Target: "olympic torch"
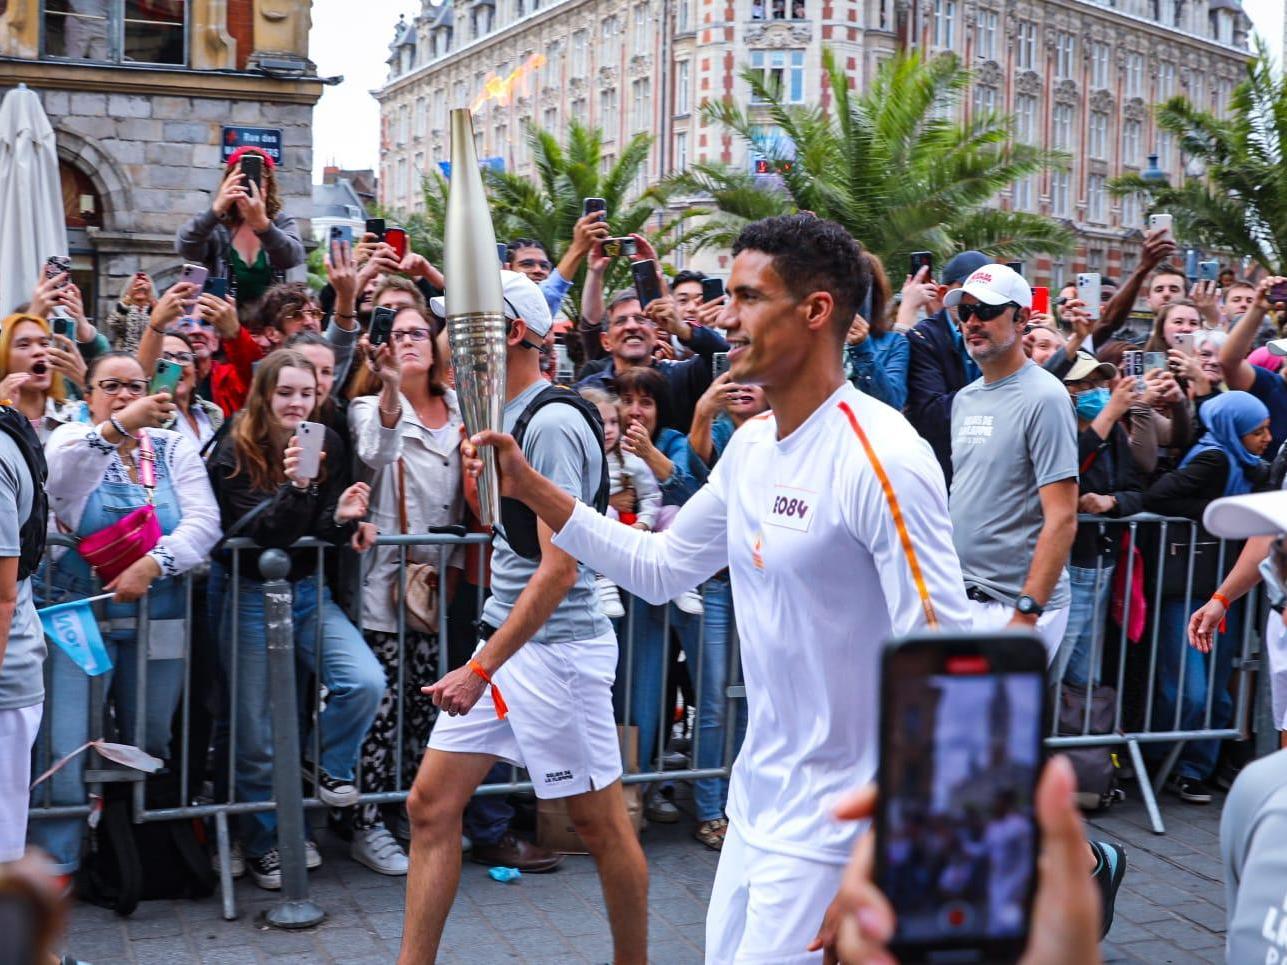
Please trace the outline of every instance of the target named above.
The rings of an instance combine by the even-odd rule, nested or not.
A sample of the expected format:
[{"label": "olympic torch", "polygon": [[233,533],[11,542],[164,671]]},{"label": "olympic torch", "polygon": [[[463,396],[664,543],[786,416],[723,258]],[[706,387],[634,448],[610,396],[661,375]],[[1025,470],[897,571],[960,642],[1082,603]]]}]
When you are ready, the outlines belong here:
[{"label": "olympic torch", "polygon": [[[506,379],[506,327],[502,286],[497,259],[495,235],[475,149],[471,111],[463,108],[451,110],[450,183],[446,215],[445,240],[446,315],[457,393],[467,431],[471,436],[486,429],[501,431]],[[481,523],[493,527],[500,518],[500,490],[494,450],[482,449],[483,469],[478,482]]]}]

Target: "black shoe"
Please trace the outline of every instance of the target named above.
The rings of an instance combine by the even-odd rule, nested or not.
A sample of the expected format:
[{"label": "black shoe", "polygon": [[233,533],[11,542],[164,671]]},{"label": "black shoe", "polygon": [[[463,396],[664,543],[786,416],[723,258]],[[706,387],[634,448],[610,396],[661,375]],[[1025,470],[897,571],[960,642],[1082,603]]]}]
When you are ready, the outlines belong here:
[{"label": "black shoe", "polygon": [[1102,920],[1101,940],[1107,935],[1114,918],[1115,900],[1126,870],[1126,856],[1124,848],[1107,842],[1093,841],[1089,843],[1099,856],[1099,864],[1093,876],[1101,892]]},{"label": "black shoe", "polygon": [[353,780],[334,778],[323,770],[318,770],[317,795],[320,800],[331,807],[342,808],[354,806],[358,803],[360,792]]},{"label": "black shoe", "polygon": [[1188,803],[1203,805],[1210,804],[1213,799],[1213,791],[1210,785],[1202,780],[1181,776],[1175,776],[1169,781],[1167,786],[1170,791]]},{"label": "black shoe", "polygon": [[275,848],[258,857],[248,857],[246,862],[252,878],[256,885],[267,890],[280,890],[282,886],[282,877],[279,852]]}]

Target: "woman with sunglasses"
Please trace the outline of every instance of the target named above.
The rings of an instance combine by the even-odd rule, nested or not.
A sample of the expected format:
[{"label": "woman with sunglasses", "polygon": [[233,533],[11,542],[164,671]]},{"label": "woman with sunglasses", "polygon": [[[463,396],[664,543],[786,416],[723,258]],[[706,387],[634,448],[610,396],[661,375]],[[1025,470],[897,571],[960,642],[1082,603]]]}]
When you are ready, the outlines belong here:
[{"label": "woman with sunglasses", "polygon": [[[148,380],[137,360],[126,352],[110,352],[95,359],[88,372],[88,421],[59,425],[46,444],[50,509],[59,529],[78,539],[99,533],[150,502],[162,534],[157,544],[104,586],[115,595],[103,608],[110,627],[104,642],[116,668],[106,680],[121,738],[164,760],[170,756],[171,723],[182,690],[187,636],[184,573],[203,564],[220,534],[218,511],[205,470],[194,446],[181,433],[159,428],[173,416],[174,406],[168,393],[148,394]],[[59,713],[45,717],[49,736],[37,739],[38,750],[49,746],[53,761],[64,757],[102,729],[88,720],[89,677],[60,648],[50,647],[51,698]],[[97,591],[95,573],[79,552],[69,549],[51,560],[44,575],[54,602],[89,597]],[[59,874],[70,874],[78,865],[83,819],[73,818],[33,822],[31,838],[52,856]],[[51,778],[54,804],[82,804],[85,795],[82,754]],[[147,638],[141,641],[138,634],[139,598],[147,596]],[[140,707],[138,661],[146,660],[146,705]]]}]

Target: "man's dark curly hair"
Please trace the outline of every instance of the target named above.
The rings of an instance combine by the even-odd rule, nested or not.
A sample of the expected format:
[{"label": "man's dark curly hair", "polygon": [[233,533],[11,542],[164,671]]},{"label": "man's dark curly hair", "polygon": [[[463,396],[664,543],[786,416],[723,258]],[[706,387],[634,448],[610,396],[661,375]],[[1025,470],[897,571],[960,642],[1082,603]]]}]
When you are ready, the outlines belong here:
[{"label": "man's dark curly hair", "polygon": [[283,282],[270,287],[264,295],[259,307],[259,320],[261,327],[274,327],[280,330],[282,321],[285,317],[317,304],[317,300],[306,284],[298,282]]},{"label": "man's dark curly hair", "polygon": [[842,339],[852,325],[854,315],[861,310],[871,283],[871,273],[863,253],[863,247],[837,223],[806,214],[767,218],[750,224],[740,233],[732,248],[734,257],[744,250],[758,251],[772,256],[774,269],[792,295],[801,300],[813,292],[824,291],[831,295],[835,303],[833,329]]}]

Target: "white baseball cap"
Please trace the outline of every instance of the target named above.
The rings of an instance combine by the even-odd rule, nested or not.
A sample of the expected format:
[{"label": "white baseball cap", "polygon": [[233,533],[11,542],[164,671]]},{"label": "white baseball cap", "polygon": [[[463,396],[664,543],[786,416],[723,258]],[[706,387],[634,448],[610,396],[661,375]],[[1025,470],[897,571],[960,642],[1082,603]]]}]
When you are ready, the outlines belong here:
[{"label": "white baseball cap", "polygon": [[1008,266],[994,263],[982,266],[968,276],[961,288],[948,292],[944,299],[944,304],[949,307],[957,306],[965,295],[972,295],[980,302],[990,305],[1001,305],[1013,302],[1024,308],[1031,308],[1032,299],[1031,288],[1023,277]]},{"label": "white baseball cap", "polygon": [[1287,491],[1278,490],[1270,492],[1256,493],[1216,499],[1208,505],[1203,515],[1203,524],[1207,530],[1219,537],[1233,539],[1244,539],[1258,536],[1287,534]]},{"label": "white baseball cap", "polygon": [[[501,270],[506,317],[512,320],[522,319],[530,332],[541,341],[553,327],[553,320],[546,297],[537,284],[524,274],[507,270]],[[429,299],[430,310],[440,317],[446,318],[445,295]]]}]

